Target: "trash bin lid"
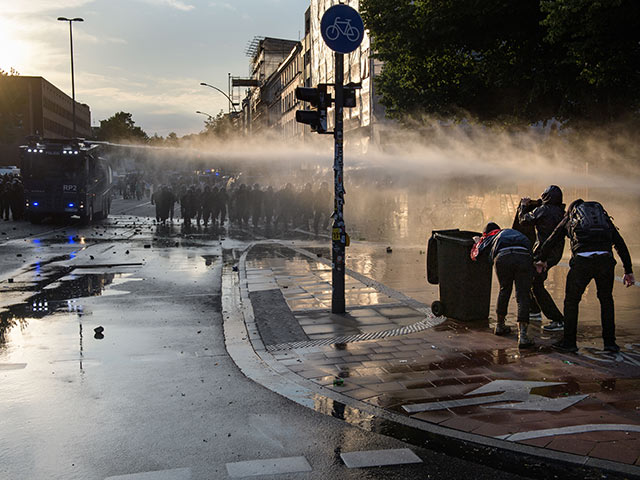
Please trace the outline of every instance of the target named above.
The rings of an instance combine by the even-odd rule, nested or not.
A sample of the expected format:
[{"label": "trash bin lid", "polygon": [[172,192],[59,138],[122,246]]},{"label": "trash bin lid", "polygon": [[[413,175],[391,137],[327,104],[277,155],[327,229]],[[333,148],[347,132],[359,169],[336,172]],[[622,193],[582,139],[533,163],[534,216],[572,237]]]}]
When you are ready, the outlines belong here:
[{"label": "trash bin lid", "polygon": [[439,241],[443,241],[449,243],[455,243],[467,246],[471,246],[475,243],[473,239],[474,236],[481,236],[481,233],[477,232],[456,230],[445,230],[441,231],[434,231],[433,236]]}]

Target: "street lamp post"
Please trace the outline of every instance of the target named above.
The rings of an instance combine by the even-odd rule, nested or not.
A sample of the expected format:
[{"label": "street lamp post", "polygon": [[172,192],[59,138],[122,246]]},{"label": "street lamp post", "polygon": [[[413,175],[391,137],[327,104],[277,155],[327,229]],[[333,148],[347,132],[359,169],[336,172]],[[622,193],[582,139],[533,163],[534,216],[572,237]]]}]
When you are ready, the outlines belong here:
[{"label": "street lamp post", "polygon": [[209,87],[219,92],[225,96],[228,100],[233,108],[234,112],[237,113],[236,107],[237,103],[233,102],[229,95],[220,89],[212,85],[202,82],[201,81],[200,85]]},{"label": "street lamp post", "polygon": [[207,116],[210,119],[214,118],[213,116],[205,112],[201,111],[196,111],[195,113]]},{"label": "street lamp post", "polygon": [[72,111],[73,133],[73,138],[77,137],[76,126],[76,108],[75,95],[74,72],[73,45],[72,30],[72,23],[76,21],[79,22],[84,22],[83,18],[76,17],[71,19],[64,17],[58,17],[57,20],[60,21],[65,21],[69,23],[70,39],[71,70],[72,92]]}]

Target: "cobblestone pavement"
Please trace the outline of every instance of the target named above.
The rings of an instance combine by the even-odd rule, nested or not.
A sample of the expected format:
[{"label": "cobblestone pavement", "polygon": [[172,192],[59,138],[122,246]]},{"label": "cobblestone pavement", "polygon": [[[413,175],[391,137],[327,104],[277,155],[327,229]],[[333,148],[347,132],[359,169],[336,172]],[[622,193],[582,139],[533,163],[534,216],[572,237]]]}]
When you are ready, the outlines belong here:
[{"label": "cobblestone pavement", "polygon": [[[577,355],[557,353],[549,348],[555,337],[542,331],[539,323],[531,326],[537,347],[529,351],[518,351],[515,334],[500,338],[492,334],[489,324],[467,324],[433,316],[426,306],[362,275],[348,275],[346,283],[347,315],[330,315],[331,289],[331,266],[317,250],[273,245],[257,245],[249,252],[246,263],[246,283],[260,332],[269,323],[272,335],[265,346],[279,363],[302,377],[352,398],[422,421],[462,431],[572,454],[640,466],[640,342],[635,328],[624,329],[619,338],[622,349],[619,354],[605,353],[597,348],[599,332],[594,327],[581,332],[583,340],[590,330],[593,337]],[[280,301],[271,299],[271,306],[280,302],[295,324],[295,329],[285,325],[287,341],[279,342],[278,319],[259,306],[259,295],[278,293]]]}]

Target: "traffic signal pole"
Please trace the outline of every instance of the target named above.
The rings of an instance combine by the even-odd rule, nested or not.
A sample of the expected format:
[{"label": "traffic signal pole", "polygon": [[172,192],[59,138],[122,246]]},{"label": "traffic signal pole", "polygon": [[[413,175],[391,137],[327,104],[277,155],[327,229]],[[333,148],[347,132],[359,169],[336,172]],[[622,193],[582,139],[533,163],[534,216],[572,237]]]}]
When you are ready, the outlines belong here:
[{"label": "traffic signal pole", "polygon": [[343,150],[343,119],[344,97],[344,54],[335,52],[335,112],[334,135],[335,142],[334,163],[334,207],[332,235],[332,313],[341,314],[346,312],[345,297],[345,261],[346,231],[344,219],[344,186],[343,169],[344,165]]}]

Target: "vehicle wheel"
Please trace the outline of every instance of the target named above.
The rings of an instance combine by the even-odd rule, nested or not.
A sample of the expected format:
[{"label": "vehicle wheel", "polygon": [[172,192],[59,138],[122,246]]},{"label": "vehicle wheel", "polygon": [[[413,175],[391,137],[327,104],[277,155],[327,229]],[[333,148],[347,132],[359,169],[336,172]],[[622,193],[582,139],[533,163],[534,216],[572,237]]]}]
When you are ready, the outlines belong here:
[{"label": "vehicle wheel", "polygon": [[444,306],[441,301],[434,301],[431,305],[431,309],[433,314],[436,316],[440,316],[444,315],[445,311]]}]

